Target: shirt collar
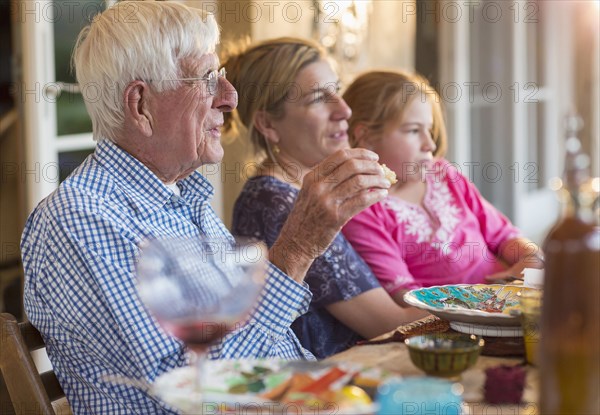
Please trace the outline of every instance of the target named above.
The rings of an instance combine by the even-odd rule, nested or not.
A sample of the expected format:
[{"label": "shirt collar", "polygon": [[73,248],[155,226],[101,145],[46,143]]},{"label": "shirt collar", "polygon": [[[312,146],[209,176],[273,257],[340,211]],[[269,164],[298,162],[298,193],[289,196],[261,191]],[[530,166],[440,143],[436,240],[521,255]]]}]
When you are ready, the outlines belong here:
[{"label": "shirt collar", "polygon": [[203,175],[196,171],[186,178],[178,182],[178,186],[179,185],[182,191],[181,196],[186,199],[190,199],[194,197],[199,197],[203,199],[211,199],[214,195],[214,188],[210,182]]},{"label": "shirt collar", "polygon": [[[133,202],[141,209],[148,211],[153,211],[163,206],[171,200],[173,193],[150,169],[133,156],[109,140],[103,140],[96,145],[95,157],[99,165],[105,168],[117,183],[133,198]],[[214,188],[201,174],[195,171],[188,177],[179,182],[183,198],[191,198],[196,196],[209,200],[214,194]]]}]

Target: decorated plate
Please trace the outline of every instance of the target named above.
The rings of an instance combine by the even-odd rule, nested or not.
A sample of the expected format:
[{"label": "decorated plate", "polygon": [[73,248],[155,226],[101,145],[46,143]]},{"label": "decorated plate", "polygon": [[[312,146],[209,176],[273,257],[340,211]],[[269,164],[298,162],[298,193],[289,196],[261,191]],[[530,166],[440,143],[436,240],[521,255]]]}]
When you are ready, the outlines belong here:
[{"label": "decorated plate", "polygon": [[[507,330],[514,333],[518,332],[521,321],[515,310],[519,310],[519,293],[523,290],[523,286],[492,284],[478,284],[474,285],[462,284],[460,285],[453,285],[435,286],[412,290],[405,294],[404,299],[407,304],[427,311],[443,319],[450,321],[451,327],[458,331],[465,331],[467,327],[473,326],[488,327],[493,326],[502,331],[502,327],[512,327],[517,329]],[[460,330],[455,327],[464,328]]]},{"label": "decorated plate", "polygon": [[377,409],[364,389],[376,386],[384,377],[378,370],[366,370],[356,365],[319,362],[268,360],[221,360],[206,362],[201,395],[195,391],[195,370],[191,367],[179,368],[162,375],[154,383],[151,388],[152,393],[166,403],[186,414],[219,414],[242,413],[256,415],[260,414],[313,413],[347,415],[374,413]]}]

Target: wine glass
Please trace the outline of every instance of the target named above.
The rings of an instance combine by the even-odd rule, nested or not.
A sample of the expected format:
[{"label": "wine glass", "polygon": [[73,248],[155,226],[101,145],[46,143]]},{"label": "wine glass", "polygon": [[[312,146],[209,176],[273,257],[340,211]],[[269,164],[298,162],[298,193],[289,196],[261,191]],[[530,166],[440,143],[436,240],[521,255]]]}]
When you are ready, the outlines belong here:
[{"label": "wine glass", "polygon": [[185,344],[195,356],[196,368],[195,401],[201,401],[203,365],[207,349],[243,322],[255,306],[265,283],[267,266],[267,249],[264,243],[248,238],[220,238],[199,237],[187,238],[156,239],[143,246],[137,265],[138,287],[140,298],[162,327]]}]

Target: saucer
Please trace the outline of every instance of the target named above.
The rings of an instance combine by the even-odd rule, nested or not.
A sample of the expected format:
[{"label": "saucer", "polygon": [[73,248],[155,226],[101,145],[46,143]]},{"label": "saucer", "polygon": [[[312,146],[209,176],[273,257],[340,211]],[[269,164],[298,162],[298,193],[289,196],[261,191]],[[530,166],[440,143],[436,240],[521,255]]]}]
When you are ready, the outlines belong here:
[{"label": "saucer", "polygon": [[454,321],[450,321],[450,327],[454,330],[463,333],[487,337],[523,337],[523,331],[521,326],[503,326],[487,325],[472,323]]}]

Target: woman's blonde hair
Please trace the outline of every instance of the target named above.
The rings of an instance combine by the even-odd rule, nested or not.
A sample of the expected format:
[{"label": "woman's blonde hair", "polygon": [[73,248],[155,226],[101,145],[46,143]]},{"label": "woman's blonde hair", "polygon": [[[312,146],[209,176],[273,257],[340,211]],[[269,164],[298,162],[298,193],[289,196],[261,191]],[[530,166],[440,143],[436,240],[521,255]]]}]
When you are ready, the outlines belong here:
[{"label": "woman's blonde hair", "polygon": [[[112,140],[124,121],[124,90],[134,80],[156,80],[180,78],[189,74],[182,74],[180,64],[183,59],[214,52],[219,39],[219,30],[214,17],[201,10],[188,7],[174,2],[122,1],[96,16],[91,24],[83,29],[78,37],[72,59],[72,63],[93,125],[93,136],[95,140],[107,139]],[[159,92],[179,87],[179,82],[158,83],[153,85]]]},{"label": "woman's blonde hair", "polygon": [[359,76],[348,88],[342,96],[352,110],[352,115],[349,121],[349,134],[350,142],[353,147],[357,145],[358,139],[356,134],[357,126],[364,125],[372,135],[379,136],[383,131],[384,125],[392,120],[401,118],[406,107],[413,99],[426,99],[432,105],[433,120],[432,137],[436,145],[435,156],[442,156],[446,153],[447,143],[446,130],[439,96],[423,76],[403,72],[381,71],[372,71]]},{"label": "woman's blonde hair", "polygon": [[268,153],[269,148],[265,138],[254,126],[255,117],[258,111],[264,111],[276,119],[281,119],[284,115],[284,104],[286,99],[295,85],[295,80],[299,72],[310,64],[326,58],[326,52],[321,46],[310,40],[288,37],[284,37],[265,41],[238,51],[229,51],[224,63],[228,79],[239,93],[238,107],[233,113],[224,113],[225,119],[225,132],[231,135],[247,134],[254,148],[255,154]]}]

